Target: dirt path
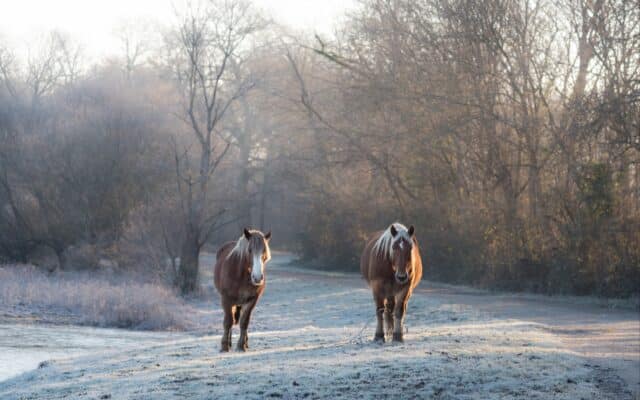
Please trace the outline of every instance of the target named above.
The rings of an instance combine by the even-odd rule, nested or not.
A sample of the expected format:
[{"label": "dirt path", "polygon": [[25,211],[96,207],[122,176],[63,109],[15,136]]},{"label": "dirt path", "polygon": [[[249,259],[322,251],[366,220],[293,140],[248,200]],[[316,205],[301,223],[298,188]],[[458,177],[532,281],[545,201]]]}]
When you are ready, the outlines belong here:
[{"label": "dirt path", "polygon": [[[161,342],[140,338],[137,347],[48,362],[43,367],[0,383],[0,399],[111,398],[124,399],[215,398],[412,398],[473,399],[478,398],[633,399],[631,377],[638,372],[638,313],[602,309],[589,304],[576,304],[533,296],[492,295],[464,289],[424,284],[411,300],[408,313],[406,343],[377,345],[372,343],[374,312],[370,293],[356,275],[324,274],[290,268],[285,257],[275,257],[269,268],[268,287],[255,312],[250,332],[250,352],[218,354],[221,314],[209,283],[205,285],[208,297],[197,304],[203,311],[197,317],[204,328],[191,335],[178,334],[174,339]],[[49,332],[54,337],[59,334],[53,326]]]}]

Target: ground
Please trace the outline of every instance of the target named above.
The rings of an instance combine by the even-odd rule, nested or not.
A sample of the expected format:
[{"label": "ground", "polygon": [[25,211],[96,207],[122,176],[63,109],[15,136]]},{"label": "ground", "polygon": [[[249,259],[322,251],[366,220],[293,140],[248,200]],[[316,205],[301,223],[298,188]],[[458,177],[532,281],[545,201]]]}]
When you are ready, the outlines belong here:
[{"label": "ground", "polygon": [[[65,359],[56,353],[53,360],[41,363],[39,367],[0,383],[0,399],[108,398],[119,399],[208,398],[310,398],[408,398],[529,399],[534,398],[575,399],[634,399],[640,383],[640,325],[637,312],[603,308],[588,302],[551,299],[535,296],[498,295],[423,282],[410,301],[406,322],[405,343],[372,343],[375,320],[373,300],[365,284],[356,274],[326,274],[290,268],[288,257],[276,256],[267,267],[267,288],[255,311],[250,328],[248,352],[219,353],[221,311],[209,283],[202,299],[193,301],[197,314],[191,317],[202,326],[192,332],[152,333],[124,331],[117,346],[94,345],[97,351],[75,353]],[[22,326],[24,344],[34,335],[55,335],[70,327],[40,326]],[[234,330],[234,344],[239,334]]]}]

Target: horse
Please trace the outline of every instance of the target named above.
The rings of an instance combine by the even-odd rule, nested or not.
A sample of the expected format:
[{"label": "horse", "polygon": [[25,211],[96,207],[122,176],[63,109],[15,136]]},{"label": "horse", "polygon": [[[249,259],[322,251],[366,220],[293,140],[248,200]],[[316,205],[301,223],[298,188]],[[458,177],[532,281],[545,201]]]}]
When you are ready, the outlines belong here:
[{"label": "horse", "polygon": [[271,259],[269,244],[271,237],[271,232],[264,234],[258,230],[250,230],[246,228],[238,240],[225,243],[218,251],[214,272],[214,284],[221,297],[221,303],[224,313],[223,326],[224,330],[221,343],[221,352],[228,352],[232,344],[231,326],[240,323],[240,336],[237,345],[237,351],[246,351],[248,347],[248,338],[247,331],[252,311],[264,291],[266,284],[265,265]]},{"label": "horse", "polygon": [[403,342],[403,327],[406,308],[413,291],[422,278],[422,262],[420,252],[413,225],[408,228],[399,223],[393,223],[386,230],[376,233],[367,243],[361,256],[360,268],[362,275],[372,290],[376,310],[377,324],[374,341],[384,343],[386,334],[383,330],[383,318],[387,335],[393,334],[393,341]]}]

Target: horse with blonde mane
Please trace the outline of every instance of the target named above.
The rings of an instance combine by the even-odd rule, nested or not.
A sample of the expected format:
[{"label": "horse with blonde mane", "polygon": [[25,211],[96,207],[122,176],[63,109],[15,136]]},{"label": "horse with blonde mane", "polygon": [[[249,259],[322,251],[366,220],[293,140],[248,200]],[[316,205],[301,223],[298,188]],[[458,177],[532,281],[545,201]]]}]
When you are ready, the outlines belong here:
[{"label": "horse with blonde mane", "polygon": [[408,302],[413,291],[422,278],[422,262],[414,227],[410,225],[408,229],[400,223],[393,223],[386,230],[376,233],[366,245],[361,257],[361,273],[371,288],[376,308],[377,324],[374,341],[385,342],[385,331],[383,331],[383,318],[387,336],[392,334],[393,341],[402,342],[404,318]]},{"label": "horse with blonde mane", "polygon": [[237,351],[246,351],[248,347],[248,336],[247,331],[252,311],[265,289],[266,281],[264,266],[271,259],[269,244],[271,233],[264,234],[257,230],[250,230],[245,228],[243,234],[237,241],[225,243],[218,251],[214,272],[214,284],[221,297],[221,303],[224,313],[223,326],[224,330],[221,343],[221,352],[228,352],[232,344],[232,326],[239,323],[240,327],[240,336],[237,345]]}]

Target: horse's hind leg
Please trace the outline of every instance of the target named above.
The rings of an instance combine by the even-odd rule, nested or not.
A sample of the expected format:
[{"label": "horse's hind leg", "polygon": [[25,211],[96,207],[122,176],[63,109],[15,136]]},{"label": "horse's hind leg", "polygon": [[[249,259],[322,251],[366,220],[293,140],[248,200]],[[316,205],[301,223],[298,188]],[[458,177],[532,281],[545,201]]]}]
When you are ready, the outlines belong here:
[{"label": "horse's hind leg", "polygon": [[222,301],[222,305],[224,313],[223,328],[223,333],[221,343],[221,352],[228,352],[232,343],[231,329],[233,324],[233,314],[232,305],[227,301],[223,299]]},{"label": "horse's hind leg", "polygon": [[394,330],[394,320],[393,313],[395,306],[395,297],[386,298],[384,315],[385,331],[385,336],[391,336]]},{"label": "horse's hind leg", "polygon": [[239,324],[241,312],[242,306],[238,305],[238,306],[233,307],[233,317],[234,315],[233,321],[233,325]]},{"label": "horse's hind leg", "polygon": [[240,336],[237,345],[237,351],[246,351],[248,348],[248,327],[252,311],[257,303],[257,299],[256,299],[242,307],[242,312],[239,317],[240,331]]}]

